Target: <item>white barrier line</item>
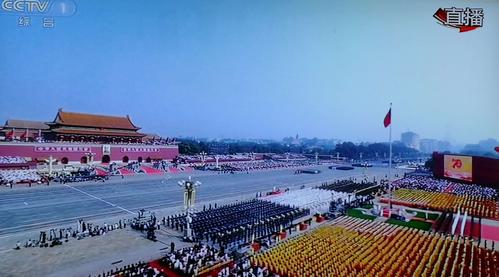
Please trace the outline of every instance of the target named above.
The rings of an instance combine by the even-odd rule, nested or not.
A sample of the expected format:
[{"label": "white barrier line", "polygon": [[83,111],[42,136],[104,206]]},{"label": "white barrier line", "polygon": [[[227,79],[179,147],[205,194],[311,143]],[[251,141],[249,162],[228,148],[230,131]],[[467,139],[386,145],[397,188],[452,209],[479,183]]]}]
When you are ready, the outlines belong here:
[{"label": "white barrier line", "polygon": [[15,250],[13,249],[3,249],[5,250],[0,250],[0,253],[5,253]]},{"label": "white barrier line", "polygon": [[73,189],[77,191],[93,198],[103,202],[113,207],[115,207],[127,212],[131,214],[135,214],[135,213],[129,210],[117,205],[107,201],[103,199],[88,193],[84,191],[71,186],[66,184],[65,186],[69,188]]}]

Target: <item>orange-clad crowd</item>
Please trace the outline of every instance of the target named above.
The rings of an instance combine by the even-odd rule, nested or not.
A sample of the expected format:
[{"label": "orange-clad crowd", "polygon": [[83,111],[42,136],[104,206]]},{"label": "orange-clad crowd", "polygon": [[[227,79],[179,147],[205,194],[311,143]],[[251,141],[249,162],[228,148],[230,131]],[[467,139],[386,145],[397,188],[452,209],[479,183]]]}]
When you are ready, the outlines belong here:
[{"label": "orange-clad crowd", "polygon": [[[453,194],[436,192],[430,192],[419,190],[403,189],[399,189],[393,192],[393,198],[392,203],[411,207],[435,210],[457,212],[459,209],[463,214],[466,210],[470,216],[487,217],[485,218],[499,219],[499,212],[497,209],[497,202],[491,199],[487,199],[481,196],[466,195],[458,196]],[[388,199],[384,198],[380,201],[387,203]]]},{"label": "orange-clad crowd", "polygon": [[422,276],[499,276],[499,252],[477,246],[468,238],[446,236],[439,233],[431,233],[388,224],[375,221],[370,221],[348,217],[339,217],[330,225],[324,226],[303,235],[283,242],[268,251],[251,256],[251,261],[254,266],[265,267],[282,276]]}]

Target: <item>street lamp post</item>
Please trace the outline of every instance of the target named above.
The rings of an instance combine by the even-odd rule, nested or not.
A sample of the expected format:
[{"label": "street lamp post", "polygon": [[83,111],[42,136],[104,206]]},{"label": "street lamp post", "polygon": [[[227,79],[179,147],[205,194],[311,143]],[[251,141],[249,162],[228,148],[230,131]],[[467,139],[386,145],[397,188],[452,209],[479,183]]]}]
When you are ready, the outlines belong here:
[{"label": "street lamp post", "polygon": [[52,177],[53,169],[53,163],[56,161],[51,155],[48,160],[49,166],[49,177]]},{"label": "street lamp post", "polygon": [[92,164],[94,160],[95,153],[91,152],[87,152],[89,153],[85,153],[85,155],[87,158],[87,162],[88,164]]},{"label": "street lamp post", "polygon": [[183,180],[178,182],[178,185],[184,189],[184,208],[186,211],[186,227],[184,233],[184,239],[187,241],[193,241],[192,231],[190,225],[192,223],[192,219],[190,214],[191,212],[191,208],[194,206],[196,189],[202,183],[198,181],[193,181],[189,175],[188,180]]},{"label": "street lamp post", "polygon": [[203,151],[199,154],[201,154],[201,159],[203,167],[205,164],[206,155],[207,153]]}]

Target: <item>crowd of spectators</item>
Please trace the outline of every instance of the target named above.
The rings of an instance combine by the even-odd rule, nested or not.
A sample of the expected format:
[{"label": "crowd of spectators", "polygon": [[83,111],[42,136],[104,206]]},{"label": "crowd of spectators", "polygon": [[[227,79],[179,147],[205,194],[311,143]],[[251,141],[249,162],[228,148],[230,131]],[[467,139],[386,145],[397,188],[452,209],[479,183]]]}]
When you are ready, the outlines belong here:
[{"label": "crowd of spectators", "polygon": [[97,275],[94,277],[161,277],[168,276],[155,268],[151,267],[149,263],[143,262],[141,261],[136,263],[130,264],[123,267],[117,268],[106,273],[106,272]]},{"label": "crowd of spectators", "polygon": [[202,163],[203,161],[206,163],[215,163],[217,157],[220,162],[224,162],[249,161],[256,158],[253,154],[249,153],[242,153],[240,154],[235,154],[225,155],[221,154],[217,155],[203,155],[199,154],[193,155],[182,155],[182,154],[178,156],[178,163]]},{"label": "crowd of spectators", "polygon": [[407,175],[406,177],[392,182],[392,187],[395,189],[403,188],[407,189],[420,190],[431,192],[437,192],[454,194],[460,196],[477,196],[489,199],[497,199],[497,191],[493,188],[481,186],[476,184],[463,184],[443,179],[438,179],[431,176],[419,175]]},{"label": "crowd of spectators", "polygon": [[27,162],[27,161],[24,157],[16,156],[0,156],[0,164],[23,164]]},{"label": "crowd of spectators", "polygon": [[287,161],[267,160],[258,160],[254,161],[240,162],[235,162],[223,163],[219,165],[219,168],[216,168],[214,164],[209,166],[205,169],[218,171],[222,173],[247,172],[253,171],[268,170],[280,169],[301,167],[317,165],[315,160],[291,160]]},{"label": "crowd of spectators", "polygon": [[217,264],[227,262],[231,259],[224,249],[215,249],[217,248],[205,244],[197,243],[194,246],[172,251],[160,260],[160,264],[167,267],[183,276],[199,276],[199,273]]},{"label": "crowd of spectators", "polygon": [[307,158],[307,157],[301,154],[293,153],[288,153],[284,154],[271,154],[267,155],[270,159],[275,160],[306,160]]},{"label": "crowd of spectators", "polygon": [[17,170],[0,170],[0,185],[8,186],[12,186],[17,183],[21,183],[22,182],[31,184],[32,183],[42,183],[42,177],[38,174],[37,170],[31,169],[24,169],[20,170],[16,169]]}]

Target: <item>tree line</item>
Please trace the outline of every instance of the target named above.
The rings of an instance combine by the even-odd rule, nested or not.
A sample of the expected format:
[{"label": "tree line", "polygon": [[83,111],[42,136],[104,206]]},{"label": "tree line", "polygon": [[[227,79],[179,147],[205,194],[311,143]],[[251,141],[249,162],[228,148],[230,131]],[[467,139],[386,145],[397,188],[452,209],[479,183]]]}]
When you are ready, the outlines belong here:
[{"label": "tree line", "polygon": [[[326,146],[308,145],[304,144],[292,145],[286,143],[276,142],[261,143],[244,141],[232,142],[223,142],[225,151],[222,153],[212,153],[214,148],[218,142],[210,142],[190,140],[180,140],[179,149],[180,154],[192,155],[204,152],[210,154],[224,154],[247,153],[275,153],[279,154],[288,153],[312,154],[317,153],[321,155],[331,155],[336,156],[338,152],[341,157],[346,157],[352,159],[358,159],[362,154],[362,159],[388,158],[389,152],[389,145],[385,143],[359,144],[355,144],[351,142],[345,142],[334,145]],[[408,147],[400,143],[393,143],[392,148],[393,158],[401,157],[405,158],[410,157],[416,157],[420,155],[419,151]]]}]

